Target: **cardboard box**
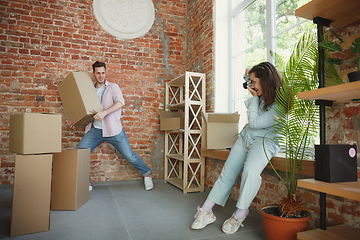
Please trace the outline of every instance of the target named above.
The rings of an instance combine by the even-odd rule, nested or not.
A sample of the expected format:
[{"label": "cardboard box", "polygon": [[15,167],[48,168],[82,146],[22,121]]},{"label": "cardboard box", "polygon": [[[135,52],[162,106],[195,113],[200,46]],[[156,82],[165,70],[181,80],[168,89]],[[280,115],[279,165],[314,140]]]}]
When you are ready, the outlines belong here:
[{"label": "cardboard box", "polygon": [[94,120],[93,117],[96,113],[92,110],[101,111],[102,109],[101,104],[99,100],[95,90],[94,85],[90,76],[87,72],[71,72],[63,81],[59,83],[57,87],[65,112],[67,119],[71,121],[75,127],[81,127],[86,125]]},{"label": "cardboard box", "polygon": [[62,116],[58,114],[25,113],[10,115],[10,126],[9,147],[9,151],[21,154],[31,154],[48,153],[61,152],[62,139]]},{"label": "cardboard box", "polygon": [[61,153],[57,153],[53,154],[53,168],[52,189],[51,210],[76,210],[89,200],[89,178],[90,156],[90,147],[85,149],[63,149]]},{"label": "cardboard box", "polygon": [[161,131],[172,130],[184,129],[184,112],[175,112],[165,111],[161,111],[160,116],[160,129]]},{"label": "cardboard box", "polygon": [[48,231],[50,227],[50,204],[51,182],[52,154],[42,154],[40,155],[16,155],[15,160],[15,171],[14,182],[13,199],[11,225],[10,236],[15,236],[39,232]]},{"label": "cardboard box", "polygon": [[206,149],[220,149],[231,148],[234,144],[238,138],[238,134],[239,132],[238,127],[240,116],[237,112],[232,114],[216,113],[207,113],[205,117],[206,119]]}]

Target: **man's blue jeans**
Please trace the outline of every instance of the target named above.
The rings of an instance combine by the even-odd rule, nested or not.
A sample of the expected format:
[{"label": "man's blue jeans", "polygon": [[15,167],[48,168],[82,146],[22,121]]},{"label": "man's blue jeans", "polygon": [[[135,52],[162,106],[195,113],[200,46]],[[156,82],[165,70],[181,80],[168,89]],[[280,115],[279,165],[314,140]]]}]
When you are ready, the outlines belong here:
[{"label": "man's blue jeans", "polygon": [[110,137],[102,137],[102,129],[91,128],[91,130],[85,134],[79,143],[77,147],[80,148],[90,148],[91,153],[97,146],[106,141],[116,148],[122,156],[144,176],[148,176],[151,172],[150,168],[146,165],[139,155],[133,152],[127,138],[127,137],[123,129],[118,135]]}]

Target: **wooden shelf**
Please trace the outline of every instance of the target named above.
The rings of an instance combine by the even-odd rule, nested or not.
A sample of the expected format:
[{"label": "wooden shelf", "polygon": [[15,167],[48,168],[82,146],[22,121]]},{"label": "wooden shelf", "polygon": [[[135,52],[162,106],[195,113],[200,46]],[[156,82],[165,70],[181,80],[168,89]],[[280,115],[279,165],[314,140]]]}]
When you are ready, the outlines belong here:
[{"label": "wooden shelf", "polygon": [[300,240],[342,240],[359,239],[360,233],[360,229],[353,228],[349,226],[345,225],[337,225],[339,226],[335,226],[327,228],[327,230],[317,229],[309,231],[301,232],[297,234],[297,239]]},{"label": "wooden shelf", "polygon": [[181,102],[183,103],[174,104],[166,105],[166,109],[167,108],[170,110],[183,110],[185,107],[185,102]]},{"label": "wooden shelf", "polygon": [[216,149],[209,149],[201,148],[201,154],[202,156],[217,159],[226,161],[230,152],[230,149],[222,149],[224,150]]},{"label": "wooden shelf", "polygon": [[[182,154],[166,154],[166,158],[167,157],[175,159],[182,161],[186,160],[184,158],[184,155]],[[197,162],[201,161],[201,159],[195,158],[191,158],[187,159],[188,162],[191,163],[199,163]]]},{"label": "wooden shelf", "polygon": [[185,74],[182,75],[172,80],[168,83],[170,87],[171,86],[184,86],[185,84]]},{"label": "wooden shelf", "polygon": [[165,180],[165,181],[173,185],[178,188],[183,190],[185,193],[190,192],[197,192],[202,191],[202,188],[193,183],[191,184],[189,188],[184,188],[183,183],[183,179],[181,178],[169,178]]},{"label": "wooden shelf", "polygon": [[359,12],[360,6],[360,0],[314,0],[295,10],[295,16],[302,17],[306,19],[313,20],[314,17],[320,17],[335,21],[330,25],[337,28],[340,28],[348,25],[359,20],[360,20],[360,16]]},{"label": "wooden shelf", "polygon": [[[360,4],[359,0],[314,0],[295,10],[295,16],[302,17],[313,21],[315,17],[319,17],[334,21],[329,25],[332,27],[341,28],[360,20],[360,13],[359,15]],[[358,239],[360,234],[360,230],[351,228],[347,226],[338,226],[326,229],[326,194],[320,194],[320,223],[321,229],[304,232],[297,234],[299,240],[317,240]],[[298,93],[298,99],[319,100],[326,100],[341,103],[347,103],[360,98],[360,82],[354,82],[352,83],[346,83],[334,86],[322,88],[310,91]],[[355,182],[337,183],[328,183],[311,179],[298,180],[298,187],[306,188],[316,191],[359,201],[360,199],[360,181]],[[320,121],[320,128],[325,130],[325,122],[323,118]],[[322,21],[315,21],[319,27],[323,28]],[[320,114],[324,114],[324,108],[320,108]],[[325,144],[325,139],[321,139],[321,144]],[[320,63],[325,59],[319,59]],[[323,78],[320,82],[323,83]]]},{"label": "wooden shelf", "polygon": [[[204,148],[201,149],[201,156],[217,159],[226,161],[230,151],[230,150],[207,149]],[[313,177],[315,172],[315,162],[311,160],[304,160],[303,162],[301,174]],[[286,171],[286,167],[285,158],[279,157],[274,157],[270,160],[276,170],[285,171]],[[265,168],[272,169],[272,168],[269,163]]]},{"label": "wooden shelf", "polygon": [[359,99],[360,97],[360,81],[356,81],[358,82],[351,82],[337,85],[328,87],[321,88],[309,91],[302,92],[298,93],[298,98],[300,99],[315,100],[328,100],[333,101],[339,103],[345,103],[350,102],[354,99]]},{"label": "wooden shelf", "polygon": [[349,182],[333,183],[329,183],[312,179],[300,179],[302,180],[298,180],[298,187],[300,187],[312,190],[329,194],[345,198],[351,199],[353,200],[360,201],[360,179],[356,182]]},{"label": "wooden shelf", "polygon": [[183,129],[179,129],[177,130],[167,130],[164,132],[171,133],[183,133],[186,131]]}]

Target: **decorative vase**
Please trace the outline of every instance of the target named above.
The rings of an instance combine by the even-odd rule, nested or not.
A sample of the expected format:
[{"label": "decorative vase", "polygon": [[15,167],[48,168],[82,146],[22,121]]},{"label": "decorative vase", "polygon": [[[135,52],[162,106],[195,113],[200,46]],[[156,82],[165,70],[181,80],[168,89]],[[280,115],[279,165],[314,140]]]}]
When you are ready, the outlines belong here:
[{"label": "decorative vase", "polygon": [[349,82],[353,82],[358,81],[360,80],[360,71],[354,71],[356,72],[351,72],[347,74],[349,81]]},{"label": "decorative vase", "polygon": [[297,240],[297,233],[299,232],[306,231],[307,229],[308,222],[311,218],[309,211],[306,217],[300,218],[285,218],[272,215],[264,212],[263,210],[269,208],[277,208],[277,205],[266,205],[262,207],[260,212],[262,216],[263,227],[267,240]]}]

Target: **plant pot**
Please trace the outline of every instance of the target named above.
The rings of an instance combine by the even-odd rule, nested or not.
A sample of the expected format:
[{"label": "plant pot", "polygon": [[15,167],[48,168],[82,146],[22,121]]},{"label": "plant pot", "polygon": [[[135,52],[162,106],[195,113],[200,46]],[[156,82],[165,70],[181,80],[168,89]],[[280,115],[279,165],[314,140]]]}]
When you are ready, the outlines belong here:
[{"label": "plant pot", "polygon": [[347,74],[349,81],[349,82],[353,82],[358,81],[360,80],[360,71],[354,71],[356,72],[351,72]]},{"label": "plant pot", "polygon": [[297,233],[299,232],[306,231],[307,229],[308,222],[311,218],[310,212],[306,217],[302,218],[284,218],[272,215],[264,212],[263,209],[270,208],[276,208],[276,205],[266,205],[262,207],[260,212],[262,216],[263,227],[267,240],[297,240]]}]

